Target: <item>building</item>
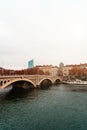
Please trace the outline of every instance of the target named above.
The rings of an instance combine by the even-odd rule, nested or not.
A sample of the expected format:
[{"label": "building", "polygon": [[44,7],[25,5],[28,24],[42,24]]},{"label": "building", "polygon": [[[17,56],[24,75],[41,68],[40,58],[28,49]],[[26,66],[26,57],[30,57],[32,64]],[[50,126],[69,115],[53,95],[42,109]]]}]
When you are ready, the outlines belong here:
[{"label": "building", "polygon": [[42,66],[37,66],[38,68],[44,72],[44,74],[50,75],[53,76],[58,76],[58,67],[56,66],[48,65],[44,65]]},{"label": "building", "polygon": [[3,75],[4,69],[5,68],[0,67],[0,75]]},{"label": "building", "polygon": [[64,66],[62,70],[63,76],[69,76],[69,72],[72,68],[72,66]]},{"label": "building", "polygon": [[63,77],[64,76],[69,76],[69,71],[73,68],[82,68],[80,69],[84,68],[87,69],[87,64],[85,63],[86,64],[82,64],[72,65],[67,65],[62,68]]},{"label": "building", "polygon": [[58,76],[63,76],[63,72],[64,64],[62,61],[59,65],[58,72]]},{"label": "building", "polygon": [[33,68],[34,66],[34,60],[33,59],[29,61],[28,62],[28,68]]},{"label": "building", "polygon": [[87,70],[87,63],[83,63],[85,64],[80,64],[81,69],[82,68],[86,68]]},{"label": "building", "polygon": [[58,67],[57,66],[53,66],[50,71],[50,74],[53,76],[58,76]]}]

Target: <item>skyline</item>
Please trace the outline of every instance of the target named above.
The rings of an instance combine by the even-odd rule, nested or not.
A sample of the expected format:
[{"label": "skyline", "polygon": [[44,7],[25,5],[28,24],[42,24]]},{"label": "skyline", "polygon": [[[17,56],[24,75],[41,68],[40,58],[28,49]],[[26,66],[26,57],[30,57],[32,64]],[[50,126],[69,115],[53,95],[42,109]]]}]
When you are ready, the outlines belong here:
[{"label": "skyline", "polygon": [[6,68],[17,69],[26,68],[27,66],[27,62],[32,59],[34,59],[36,65],[41,65],[48,64],[57,65],[57,67],[61,61],[65,64],[75,64],[86,63],[87,49],[87,17],[86,18],[87,10],[87,2],[86,0],[80,1],[82,0],[74,0],[76,1],[68,0],[60,0],[62,1],[54,0],[36,0],[38,1],[32,0],[33,1],[27,0],[19,0],[15,1],[7,0],[9,1],[3,0],[5,1],[0,1],[0,67],[4,67]]}]

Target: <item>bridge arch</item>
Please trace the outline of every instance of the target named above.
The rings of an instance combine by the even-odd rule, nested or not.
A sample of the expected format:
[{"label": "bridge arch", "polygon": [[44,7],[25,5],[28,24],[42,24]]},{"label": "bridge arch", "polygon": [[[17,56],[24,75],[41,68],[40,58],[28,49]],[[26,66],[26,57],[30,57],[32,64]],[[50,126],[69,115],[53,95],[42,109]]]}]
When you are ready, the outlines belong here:
[{"label": "bridge arch", "polygon": [[62,82],[61,81],[59,78],[57,78],[54,80],[54,84],[58,84]]},{"label": "bridge arch", "polygon": [[30,83],[33,87],[34,89],[36,87],[35,82],[34,84],[31,80],[23,78],[24,79],[21,79],[9,80],[9,82],[6,82],[3,86],[3,88],[5,88],[9,86],[10,85],[12,85],[19,82],[25,82]]},{"label": "bridge arch", "polygon": [[53,81],[49,78],[45,78],[41,80],[40,81],[38,84],[40,88],[46,88],[50,87],[53,83]]}]

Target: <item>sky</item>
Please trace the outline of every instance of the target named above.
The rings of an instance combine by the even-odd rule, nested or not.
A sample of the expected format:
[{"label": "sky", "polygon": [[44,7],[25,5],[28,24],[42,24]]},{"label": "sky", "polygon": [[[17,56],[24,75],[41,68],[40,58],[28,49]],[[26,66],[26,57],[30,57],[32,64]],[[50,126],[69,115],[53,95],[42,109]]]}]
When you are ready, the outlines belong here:
[{"label": "sky", "polygon": [[59,66],[60,62],[62,62],[66,65],[67,64],[74,64],[87,63],[87,9],[87,0],[0,0],[0,66],[3,67],[11,69],[20,69],[27,68],[28,66],[28,61],[32,59],[34,59],[35,66],[36,65],[50,65],[50,64],[54,65]]}]

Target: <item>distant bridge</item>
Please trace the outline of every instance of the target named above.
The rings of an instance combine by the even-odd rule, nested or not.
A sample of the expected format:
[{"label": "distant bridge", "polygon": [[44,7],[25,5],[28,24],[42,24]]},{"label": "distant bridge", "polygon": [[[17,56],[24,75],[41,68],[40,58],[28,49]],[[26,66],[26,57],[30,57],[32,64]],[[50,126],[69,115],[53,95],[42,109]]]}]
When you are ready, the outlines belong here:
[{"label": "distant bridge", "polygon": [[28,85],[29,86],[36,88],[42,86],[40,85],[44,85],[42,84],[47,82],[48,83],[54,84],[55,83],[59,83],[63,80],[59,77],[57,76],[41,75],[15,75],[13,76],[0,76],[0,90],[1,90],[9,86],[10,85],[12,85],[13,87],[16,86],[22,85],[25,89]]}]

